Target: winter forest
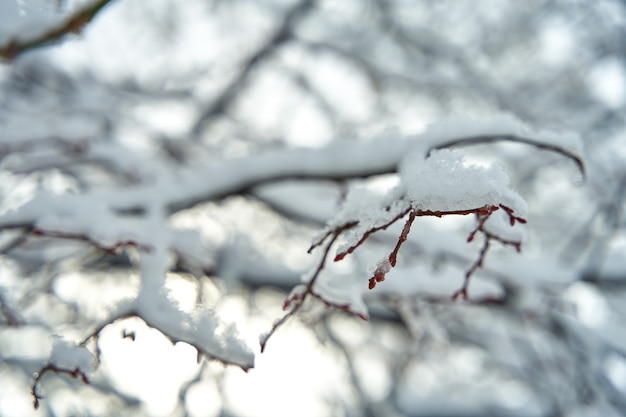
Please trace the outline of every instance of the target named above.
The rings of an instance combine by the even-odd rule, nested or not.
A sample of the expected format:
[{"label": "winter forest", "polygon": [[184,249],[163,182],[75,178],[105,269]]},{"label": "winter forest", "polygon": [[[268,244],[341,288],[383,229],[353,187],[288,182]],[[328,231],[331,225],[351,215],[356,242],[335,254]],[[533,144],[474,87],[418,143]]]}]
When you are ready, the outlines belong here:
[{"label": "winter forest", "polygon": [[410,417],[614,417],[626,413],[626,2],[611,0],[0,0],[0,416],[310,417],[323,416]]}]

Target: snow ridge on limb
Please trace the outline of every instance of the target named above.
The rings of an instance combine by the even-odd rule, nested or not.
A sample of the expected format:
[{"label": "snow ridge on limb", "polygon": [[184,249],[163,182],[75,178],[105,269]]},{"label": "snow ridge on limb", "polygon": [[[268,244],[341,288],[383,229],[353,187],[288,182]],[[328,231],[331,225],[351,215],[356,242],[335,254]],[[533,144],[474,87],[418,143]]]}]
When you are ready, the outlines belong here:
[{"label": "snow ridge on limb", "polygon": [[428,146],[427,155],[432,151],[464,145],[470,145],[499,142],[512,142],[529,145],[541,150],[545,150],[559,154],[573,161],[577,167],[584,179],[586,174],[583,144],[579,136],[571,132],[559,132],[547,130],[537,131],[522,121],[508,114],[502,114],[483,121],[478,122],[472,119],[458,117],[432,126],[422,135],[425,142]]},{"label": "snow ridge on limb", "polygon": [[[477,235],[482,236],[483,243],[477,258],[465,271],[462,286],[451,295],[452,299],[468,299],[469,280],[482,265],[493,242],[522,251],[523,227],[526,223],[527,207],[523,198],[510,188],[508,172],[500,165],[478,166],[466,160],[461,150],[447,148],[459,145],[507,141],[523,143],[545,150],[556,152],[574,161],[584,177],[585,173],[581,142],[577,136],[550,132],[535,132],[522,122],[510,116],[499,116],[483,122],[458,118],[434,125],[416,137],[412,149],[399,161],[399,183],[385,194],[376,193],[361,187],[350,189],[341,211],[313,243],[309,252],[320,246],[324,247],[324,259],[331,246],[341,235],[343,241],[338,248],[333,261],[340,261],[360,247],[369,237],[405,218],[405,223],[395,245],[388,256],[378,261],[367,285],[370,290],[374,289],[398,263],[398,254],[403,243],[407,241],[413,224],[417,217],[429,216],[474,215],[477,223],[466,240],[471,243]],[[340,303],[342,309],[366,318],[368,313],[363,300],[364,293],[354,289],[352,285],[332,286],[324,279],[318,280],[325,260],[322,260],[316,272],[306,285],[298,288],[306,288],[305,294],[313,293],[328,305]],[[263,347],[275,329],[296,312],[297,307],[284,316],[262,340]],[[337,294],[341,289],[355,291],[359,296]],[[290,306],[295,296],[290,296],[285,304]],[[299,302],[302,291],[296,291]],[[341,300],[350,300],[347,304]]]},{"label": "snow ridge on limb", "polygon": [[460,150],[446,148],[466,143],[471,144],[501,140],[514,141],[557,152],[574,160],[584,176],[581,141],[575,135],[550,132],[533,132],[531,128],[517,119],[504,115],[482,122],[469,119],[456,118],[434,125],[418,136],[416,144],[400,163],[399,172],[400,184],[373,203],[374,197],[355,193],[348,197],[341,213],[329,225],[330,230],[348,222],[356,224],[344,237],[345,241],[338,251],[334,261],[339,261],[359,247],[369,236],[388,227],[408,215],[407,220],[396,245],[387,258],[379,261],[368,285],[372,290],[397,263],[397,255],[402,244],[406,241],[415,217],[426,216],[464,215],[475,214],[478,223],[467,239],[470,243],[478,233],[486,238],[478,259],[466,272],[464,286],[452,296],[467,298],[467,287],[469,279],[482,264],[491,242],[496,241],[520,251],[523,237],[520,227],[515,227],[526,223],[527,207],[522,197],[509,187],[509,175],[501,165],[480,166],[469,163]]},{"label": "snow ridge on limb", "polygon": [[[132,317],[140,318],[149,326],[159,331],[173,343],[185,342],[197,350],[198,360],[204,358],[217,360],[225,364],[237,365],[246,371],[254,367],[254,353],[240,338],[234,325],[225,326],[211,310],[206,309],[195,314],[185,313],[168,295],[165,288],[166,273],[170,270],[173,257],[180,254],[171,250],[180,238],[167,227],[164,211],[153,207],[142,220],[147,232],[139,242],[149,239],[150,245],[134,242],[129,246],[136,250],[140,260],[141,278],[138,294],[134,298],[119,304],[108,320],[101,322],[96,329],[81,342],[81,353],[88,352],[85,347],[91,339],[95,339],[96,348],[95,361],[97,365],[100,361],[98,342],[101,331],[106,327],[116,321]],[[34,398],[34,407],[38,407],[42,396],[37,389],[41,376],[51,371],[81,378],[84,383],[90,382],[82,367],[71,362],[67,365],[68,354],[55,354],[56,351],[67,352],[68,348],[53,350],[52,360],[40,370],[34,380],[31,391]],[[36,229],[40,235],[59,238],[83,240],[99,248],[101,243],[90,236],[95,230],[82,230],[78,233],[58,232],[51,233]],[[56,223],[59,228],[68,227],[64,224]],[[65,364],[62,366],[56,365],[53,360]]]}]

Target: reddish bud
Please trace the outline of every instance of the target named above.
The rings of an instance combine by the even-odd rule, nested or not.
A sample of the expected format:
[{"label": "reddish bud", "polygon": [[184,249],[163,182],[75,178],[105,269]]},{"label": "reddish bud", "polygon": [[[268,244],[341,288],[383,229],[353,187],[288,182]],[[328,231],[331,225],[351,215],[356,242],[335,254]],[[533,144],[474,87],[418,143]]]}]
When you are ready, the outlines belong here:
[{"label": "reddish bud", "polygon": [[335,258],[334,257],[334,262],[336,262],[340,261],[344,259],[346,255],[345,251],[344,253],[341,253],[337,254]]},{"label": "reddish bud", "polygon": [[375,288],[376,284],[376,280],[374,278],[370,278],[369,281],[368,289],[369,288],[371,290]]},{"label": "reddish bud", "polygon": [[378,273],[380,274],[374,274],[374,278],[376,282],[381,282],[385,280],[385,274]]},{"label": "reddish bud", "polygon": [[517,221],[523,224],[526,224],[527,222],[527,220],[517,217],[519,218],[516,218]]},{"label": "reddish bud", "polygon": [[37,228],[35,228],[32,230],[32,234],[36,236],[43,236],[44,234],[44,233],[41,229]]},{"label": "reddish bud", "polygon": [[507,213],[511,215],[514,211],[514,210],[504,205],[500,204],[500,208],[501,206]]}]

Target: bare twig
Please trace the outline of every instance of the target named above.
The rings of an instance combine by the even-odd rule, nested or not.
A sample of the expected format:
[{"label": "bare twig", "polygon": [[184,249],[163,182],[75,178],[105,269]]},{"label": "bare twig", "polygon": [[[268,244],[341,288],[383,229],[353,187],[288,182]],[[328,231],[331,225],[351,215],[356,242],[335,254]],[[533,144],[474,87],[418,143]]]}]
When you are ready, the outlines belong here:
[{"label": "bare twig", "polygon": [[[484,226],[489,217],[496,211],[501,208],[506,212],[509,218],[512,227],[516,222],[526,223],[525,219],[514,215],[514,210],[504,205],[488,205],[472,209],[443,211],[421,210],[412,210],[394,248],[386,259],[380,262],[373,275],[368,281],[368,285],[369,289],[374,289],[377,284],[385,280],[385,276],[392,268],[396,266],[398,253],[401,246],[408,238],[411,226],[416,216],[427,216],[442,217],[448,215],[461,215],[476,214],[478,221],[477,225],[467,239],[468,243],[472,241],[477,233],[482,233],[485,237],[485,243],[479,254],[478,258],[466,272],[465,275],[464,283],[461,289],[454,293],[453,299],[457,299],[461,294],[465,300],[468,296],[467,290],[470,278],[478,268],[482,266],[492,240],[497,241],[505,245],[514,246],[518,252],[521,250],[521,242],[508,240],[487,231]],[[354,245],[344,252],[338,255],[335,260],[340,260],[344,258],[346,254],[353,252],[356,248],[364,242],[367,237],[382,228],[373,228],[364,233],[363,237]],[[386,228],[402,217],[397,216],[382,227]]]},{"label": "bare twig", "polygon": [[[346,255],[350,254],[358,247],[362,244],[373,234],[381,230],[386,230],[390,226],[405,216],[411,211],[411,207],[410,207],[400,213],[392,219],[386,223],[380,226],[375,227],[365,232],[361,238],[358,242],[342,252],[337,254],[334,260],[335,262],[340,261],[344,259]],[[358,224],[357,221],[354,225]]]},{"label": "bare twig", "polygon": [[340,305],[328,301],[318,294],[314,292],[314,286],[324,267],[331,248],[339,236],[346,230],[353,227],[354,223],[350,223],[331,232],[331,239],[327,242],[316,269],[307,283],[301,291],[297,291],[284,301],[283,310],[290,309],[285,315],[275,322],[269,332],[262,336],[260,339],[261,352],[263,352],[269,339],[276,331],[280,327],[291,317],[297,313],[303,305],[306,299],[309,295],[322,301],[327,305],[344,310],[348,310],[350,305]]},{"label": "bare twig", "polygon": [[70,369],[58,367],[49,363],[47,366],[46,366],[36,373],[33,383],[31,387],[31,393],[34,399],[33,405],[35,409],[38,409],[40,404],[40,400],[44,398],[38,391],[38,386],[41,380],[46,373],[53,372],[59,374],[65,374],[70,376],[73,378],[80,378],[85,384],[89,384],[89,379],[85,373],[78,368]]},{"label": "bare twig", "polygon": [[489,248],[491,239],[487,237],[484,242],[483,246],[480,251],[478,258],[466,272],[464,277],[464,281],[462,287],[453,294],[452,297],[453,300],[457,299],[460,296],[467,301],[468,297],[468,291],[467,291],[470,279],[474,273],[478,268],[483,266],[483,263]]}]

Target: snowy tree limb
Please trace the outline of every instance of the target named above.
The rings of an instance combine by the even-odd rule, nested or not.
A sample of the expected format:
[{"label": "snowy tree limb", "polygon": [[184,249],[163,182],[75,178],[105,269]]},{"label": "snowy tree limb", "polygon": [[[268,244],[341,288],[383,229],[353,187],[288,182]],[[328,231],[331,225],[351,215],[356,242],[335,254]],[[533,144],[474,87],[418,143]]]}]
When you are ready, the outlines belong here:
[{"label": "snowy tree limb", "polygon": [[27,39],[22,39],[17,36],[8,40],[4,45],[0,45],[0,59],[11,61],[20,55],[28,51],[48,45],[59,40],[70,33],[79,34],[86,25],[94,19],[96,15],[108,5],[113,0],[97,0],[87,4],[87,5],[71,14],[66,20],[61,22],[55,27],[45,32]]}]

